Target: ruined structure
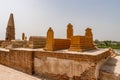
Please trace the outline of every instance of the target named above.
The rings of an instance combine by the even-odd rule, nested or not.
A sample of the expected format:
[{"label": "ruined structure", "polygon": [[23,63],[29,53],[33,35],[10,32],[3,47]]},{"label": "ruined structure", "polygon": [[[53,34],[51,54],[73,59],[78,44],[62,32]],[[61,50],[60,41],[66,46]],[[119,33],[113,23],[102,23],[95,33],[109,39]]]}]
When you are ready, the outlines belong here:
[{"label": "ruined structure", "polygon": [[101,66],[111,57],[113,57],[114,51],[111,49],[97,49],[94,45],[93,41],[93,37],[92,30],[89,28],[88,27],[85,31],[85,35],[84,36],[78,35],[74,35],[73,29],[73,25],[69,23],[67,26],[66,35],[67,36],[65,39],[57,38],[54,37],[54,32],[52,28],[51,27],[48,29],[46,37],[38,36],[30,36],[29,41],[26,40],[24,32],[22,35],[22,40],[15,40],[15,32],[14,23],[13,14],[11,14],[8,23],[6,35],[6,40],[4,41],[0,41],[0,45],[4,47],[5,48],[0,48],[0,64],[2,64],[29,74],[34,74],[40,76],[46,77],[51,79],[60,80],[95,80],[99,79],[104,80],[102,76],[102,78],[99,77],[104,75],[104,73],[102,69],[101,71]]},{"label": "ruined structure", "polygon": [[46,46],[45,50],[54,51],[54,50],[69,49],[71,51],[85,51],[95,49],[97,48],[94,46],[93,40],[93,36],[92,32],[90,28],[87,28],[85,31],[85,36],[78,36],[80,35],[75,36],[73,33],[73,26],[70,22],[67,26],[67,32],[66,30],[67,34],[67,39],[58,39],[54,38],[54,32],[52,28],[50,27],[48,30],[47,35]]},{"label": "ruined structure", "polygon": [[103,65],[100,70],[100,74],[99,79],[102,80],[120,80],[120,56],[114,56],[116,57],[112,57],[107,60]]},{"label": "ruined structure", "polygon": [[14,20],[13,13],[11,13],[10,16],[10,18],[9,18],[6,30],[6,36],[5,40],[1,41],[0,40],[1,44],[0,43],[1,47],[6,48],[10,48],[8,49],[15,48],[22,48],[27,47],[27,43],[25,34],[23,32],[22,36],[22,40],[15,40],[15,29]]},{"label": "ruined structure", "polygon": [[27,48],[28,46],[27,45],[27,41],[25,40],[12,40],[11,43],[11,45],[9,45],[5,48]]},{"label": "ruined structure", "polygon": [[70,40],[68,39],[64,39],[54,38],[54,32],[52,28],[50,27],[47,32],[46,46],[45,49],[47,51],[53,51],[57,50],[68,49],[70,46]]},{"label": "ruined structure", "polygon": [[15,40],[15,32],[14,19],[13,14],[11,12],[10,17],[7,25],[6,32],[6,36],[5,40],[9,41],[14,40]]},{"label": "ruined structure", "polygon": [[68,50],[73,51],[84,51],[89,50],[96,49],[93,42],[93,35],[90,28],[87,28],[85,31],[85,36],[72,36],[71,38],[71,42],[70,49]]},{"label": "ruined structure", "polygon": [[37,48],[44,48],[46,44],[46,37],[42,36],[30,36],[28,43],[28,47],[30,48],[34,48],[32,49]]},{"label": "ruined structure", "polygon": [[55,51],[46,51],[41,48],[42,49],[34,49],[18,48],[6,49],[0,48],[0,64],[6,65],[8,66],[24,72],[25,72],[29,74],[35,74],[39,76],[41,76],[41,75],[45,77],[57,80],[70,80],[68,79],[77,80],[97,80],[99,77],[99,70],[102,65],[112,54],[110,51],[111,50],[106,49],[100,50],[101,49],[89,51],[83,52],[73,52],[65,50]]}]

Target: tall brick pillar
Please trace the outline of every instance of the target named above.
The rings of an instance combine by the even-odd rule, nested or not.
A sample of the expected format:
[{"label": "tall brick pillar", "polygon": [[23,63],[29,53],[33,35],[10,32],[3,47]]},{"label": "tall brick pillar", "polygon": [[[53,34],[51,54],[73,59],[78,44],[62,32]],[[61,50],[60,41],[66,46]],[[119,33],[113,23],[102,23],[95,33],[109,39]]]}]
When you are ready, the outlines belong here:
[{"label": "tall brick pillar", "polygon": [[85,30],[86,43],[87,48],[91,48],[89,49],[95,48],[93,41],[93,38],[92,29],[88,28]]},{"label": "tall brick pillar", "polygon": [[25,33],[22,33],[22,40],[25,40]]},{"label": "tall brick pillar", "polygon": [[54,32],[52,28],[50,27],[47,32],[47,34],[46,45],[45,50],[52,51],[54,50]]},{"label": "tall brick pillar", "polygon": [[14,21],[13,14],[11,12],[10,17],[7,25],[6,32],[6,36],[5,40],[9,41],[14,40],[15,40],[15,30]]},{"label": "tall brick pillar", "polygon": [[73,26],[70,22],[67,26],[67,39],[70,39],[73,35]]}]

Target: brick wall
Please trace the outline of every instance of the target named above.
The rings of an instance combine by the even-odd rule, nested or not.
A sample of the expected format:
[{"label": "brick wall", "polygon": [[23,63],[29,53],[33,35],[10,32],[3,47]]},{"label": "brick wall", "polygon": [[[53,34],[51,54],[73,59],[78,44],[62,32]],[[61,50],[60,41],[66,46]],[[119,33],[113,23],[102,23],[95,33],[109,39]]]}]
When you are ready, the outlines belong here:
[{"label": "brick wall", "polygon": [[21,50],[23,51],[19,50],[11,50],[9,51],[0,51],[0,63],[13,68],[19,70],[23,72],[25,72],[29,74],[32,74],[33,72],[33,63],[34,65],[33,61],[34,57],[33,56],[33,52],[31,51],[25,51]]},{"label": "brick wall", "polygon": [[6,50],[2,49],[4,50],[0,50],[0,64],[2,64],[13,68],[29,74],[35,74],[33,73],[45,75],[46,77],[50,77],[59,80],[70,80],[68,79],[72,78],[72,80],[96,80],[96,76],[95,75],[97,63],[101,61],[106,58],[111,56],[111,52],[108,50],[102,52],[101,54],[97,55],[91,55],[79,54],[75,54],[68,52],[70,53],[64,52],[63,53],[60,51],[41,51],[29,49],[18,49]]},{"label": "brick wall", "polygon": [[61,53],[58,51],[59,52],[40,51],[35,51],[35,56],[34,69],[36,74],[51,78],[57,80],[70,80],[68,79],[72,78],[72,80],[97,80],[96,77],[96,68],[98,64],[96,63],[98,63],[104,59],[106,59],[106,58],[111,56],[111,52],[110,54],[109,50],[107,50],[102,53],[98,55],[93,55],[95,56],[91,55],[77,54],[65,53]]},{"label": "brick wall", "polygon": [[54,50],[58,50],[67,49],[70,47],[70,40],[68,39],[54,39]]}]

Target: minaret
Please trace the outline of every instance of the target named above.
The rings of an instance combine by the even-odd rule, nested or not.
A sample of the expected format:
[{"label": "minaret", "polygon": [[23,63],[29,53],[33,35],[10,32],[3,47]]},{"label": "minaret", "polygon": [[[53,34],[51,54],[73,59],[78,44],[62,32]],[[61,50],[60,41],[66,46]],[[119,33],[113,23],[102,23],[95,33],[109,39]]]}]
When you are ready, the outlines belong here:
[{"label": "minaret", "polygon": [[15,40],[15,32],[14,21],[13,14],[11,12],[10,17],[7,25],[6,32],[6,38],[4,38],[8,41]]},{"label": "minaret", "polygon": [[67,26],[67,39],[70,39],[73,35],[73,26],[70,22]]}]

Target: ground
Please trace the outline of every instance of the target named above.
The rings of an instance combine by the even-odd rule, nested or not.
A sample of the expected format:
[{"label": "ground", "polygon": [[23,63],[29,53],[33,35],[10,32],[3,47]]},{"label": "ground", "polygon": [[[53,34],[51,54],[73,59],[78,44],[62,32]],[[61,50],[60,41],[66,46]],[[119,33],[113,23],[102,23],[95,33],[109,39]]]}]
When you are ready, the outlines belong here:
[{"label": "ground", "polygon": [[27,74],[13,69],[2,65],[0,65],[0,80],[43,80],[41,79],[38,78]]}]

